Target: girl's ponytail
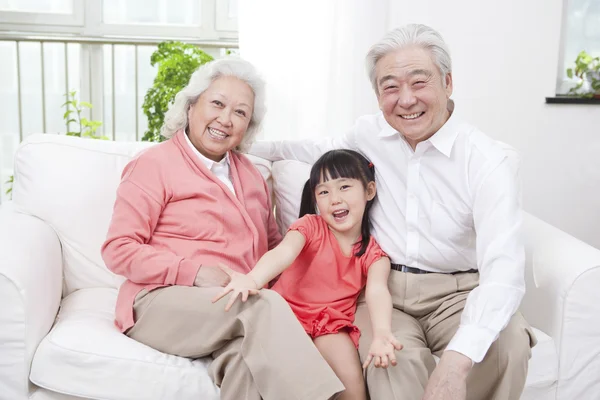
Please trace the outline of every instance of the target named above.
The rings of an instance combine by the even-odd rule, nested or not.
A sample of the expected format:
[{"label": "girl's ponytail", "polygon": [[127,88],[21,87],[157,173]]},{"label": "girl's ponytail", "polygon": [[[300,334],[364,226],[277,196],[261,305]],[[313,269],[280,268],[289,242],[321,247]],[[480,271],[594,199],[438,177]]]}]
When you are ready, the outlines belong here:
[{"label": "girl's ponytail", "polygon": [[305,184],[302,193],[299,217],[300,218],[308,214],[316,214],[316,208],[315,204],[313,191],[310,184],[310,179],[308,179]]}]

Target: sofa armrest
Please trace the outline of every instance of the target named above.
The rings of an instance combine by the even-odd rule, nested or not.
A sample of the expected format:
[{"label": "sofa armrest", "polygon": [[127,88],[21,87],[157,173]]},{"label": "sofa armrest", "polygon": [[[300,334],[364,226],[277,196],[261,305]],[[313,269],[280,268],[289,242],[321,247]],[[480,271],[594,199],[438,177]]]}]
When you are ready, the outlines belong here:
[{"label": "sofa armrest", "polygon": [[29,374],[31,362],[37,346],[49,331],[57,315],[62,293],[62,262],[60,242],[54,230],[40,219],[16,212],[10,202],[0,206],[0,392],[3,399],[25,399],[29,397]]},{"label": "sofa armrest", "polygon": [[524,226],[527,260],[526,276],[527,290],[522,306],[523,314],[532,325],[550,335],[555,343],[559,360],[557,399],[575,399],[600,398],[600,250],[594,248],[533,216],[526,214],[524,220]]}]

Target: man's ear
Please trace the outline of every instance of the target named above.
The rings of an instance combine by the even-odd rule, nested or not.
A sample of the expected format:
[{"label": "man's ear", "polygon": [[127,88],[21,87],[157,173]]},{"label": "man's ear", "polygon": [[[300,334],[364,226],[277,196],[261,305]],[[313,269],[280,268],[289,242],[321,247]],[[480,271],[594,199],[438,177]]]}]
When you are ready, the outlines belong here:
[{"label": "man's ear", "polygon": [[448,99],[452,95],[453,89],[453,84],[452,75],[451,73],[447,73],[445,77],[445,82],[446,84],[445,89]]},{"label": "man's ear", "polygon": [[369,182],[366,189],[367,193],[367,198],[369,201],[373,199],[375,197],[377,189],[376,188],[376,184],[374,181],[370,181],[372,182]]}]

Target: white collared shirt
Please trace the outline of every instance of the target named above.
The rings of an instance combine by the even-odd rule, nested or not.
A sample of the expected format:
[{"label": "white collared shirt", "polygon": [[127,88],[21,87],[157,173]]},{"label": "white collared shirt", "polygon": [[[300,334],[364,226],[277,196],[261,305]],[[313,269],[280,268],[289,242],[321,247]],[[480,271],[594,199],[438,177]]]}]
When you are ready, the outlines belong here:
[{"label": "white collared shirt", "polygon": [[235,196],[235,192],[230,173],[230,167],[229,152],[227,152],[225,156],[221,161],[217,162],[211,160],[199,152],[190,140],[187,134],[184,135],[187,143],[190,147],[205,166],[221,181],[229,188]]},{"label": "white collared shirt", "polygon": [[363,153],[375,166],[378,199],[372,209],[373,235],[393,262],[430,271],[446,273],[478,269],[480,273],[480,285],[469,294],[459,328],[446,350],[455,350],[477,362],[481,361],[492,344],[517,310],[525,291],[524,273],[525,257],[520,231],[522,218],[518,180],[514,160],[502,146],[472,126],[461,122],[452,115],[444,126],[429,139],[418,144],[414,152],[401,135],[392,128],[380,113],[359,118],[351,131],[342,137],[300,141],[258,142],[250,149],[251,154],[271,160],[292,159],[313,163],[326,151],[336,148],[349,148]]}]

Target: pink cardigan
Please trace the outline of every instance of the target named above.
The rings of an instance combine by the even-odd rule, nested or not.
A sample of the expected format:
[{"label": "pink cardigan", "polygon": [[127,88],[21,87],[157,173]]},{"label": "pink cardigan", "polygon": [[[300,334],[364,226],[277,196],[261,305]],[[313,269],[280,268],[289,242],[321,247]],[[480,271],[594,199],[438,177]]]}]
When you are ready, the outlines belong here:
[{"label": "pink cardigan", "polygon": [[249,272],[262,255],[281,240],[273,215],[268,189],[262,175],[246,157],[236,152],[230,152],[230,168],[236,196],[202,163],[185,142],[184,131],[179,131],[172,139],[150,148],[139,155],[126,166],[122,175],[106,240],[102,247],[102,257],[110,270],[127,278],[119,290],[116,307],[116,326],[123,332],[134,325],[133,303],[136,296],[144,287],[148,290],[169,285],[192,286],[199,268],[203,265],[215,266],[221,262],[240,272]]}]

